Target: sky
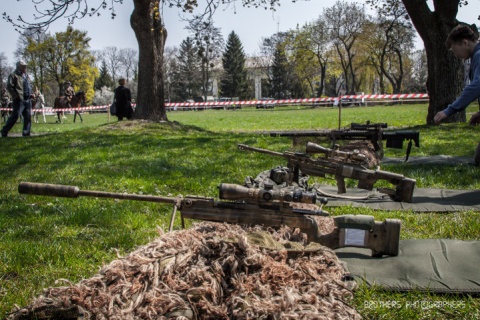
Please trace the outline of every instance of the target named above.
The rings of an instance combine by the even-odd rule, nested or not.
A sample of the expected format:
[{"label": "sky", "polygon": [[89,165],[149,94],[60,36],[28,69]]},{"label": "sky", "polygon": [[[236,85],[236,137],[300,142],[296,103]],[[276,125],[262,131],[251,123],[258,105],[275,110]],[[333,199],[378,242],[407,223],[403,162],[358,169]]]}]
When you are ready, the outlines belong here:
[{"label": "sky", "polygon": [[[325,8],[332,7],[337,0],[301,0],[294,3],[288,0],[281,0],[281,5],[275,13],[269,10],[242,7],[241,5],[219,8],[215,14],[214,25],[220,29],[225,39],[231,31],[235,31],[243,44],[244,50],[247,55],[254,55],[259,52],[259,48],[262,38],[270,36],[279,31],[286,31],[301,26],[318,18]],[[108,46],[115,46],[119,48],[132,48],[137,50],[138,46],[135,35],[130,26],[130,16],[133,10],[133,0],[124,0],[122,4],[116,4],[115,11],[117,15],[115,19],[111,19],[110,11],[104,10],[100,17],[88,17],[75,21],[74,28],[87,31],[90,38],[90,47],[94,50],[100,50]],[[182,21],[182,17],[176,9],[164,8],[163,15],[168,34],[166,46],[178,46],[189,34],[185,27],[187,23]],[[4,52],[12,66],[17,59],[14,54],[19,36],[12,25],[1,19],[0,24],[0,52]],[[34,21],[34,9],[32,0],[2,0],[0,6],[0,13],[7,12],[14,20],[19,14],[27,21]],[[471,0],[468,6],[460,8],[457,18],[462,21],[479,24],[478,17],[480,13],[480,0]],[[68,22],[65,18],[61,18],[53,23],[49,29],[52,33],[66,30]],[[423,48],[423,44],[419,36],[416,42],[416,48]],[[100,3],[101,0],[95,0],[88,3]],[[356,1],[363,4],[365,1]]]}]

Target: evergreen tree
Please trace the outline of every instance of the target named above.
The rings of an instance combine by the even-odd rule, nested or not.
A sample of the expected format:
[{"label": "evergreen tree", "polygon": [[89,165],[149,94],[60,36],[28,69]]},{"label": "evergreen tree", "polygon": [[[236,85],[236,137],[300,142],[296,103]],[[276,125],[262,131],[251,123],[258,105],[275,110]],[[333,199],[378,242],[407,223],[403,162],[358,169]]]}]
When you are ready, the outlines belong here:
[{"label": "evergreen tree", "polygon": [[112,88],[116,85],[115,84],[112,78],[108,72],[107,64],[103,59],[101,65],[99,72],[99,76],[95,81],[95,90],[102,90],[103,87]]},{"label": "evergreen tree", "polygon": [[192,38],[188,37],[180,44],[179,52],[177,57],[178,61],[178,73],[174,72],[176,80],[178,80],[177,84],[174,89],[175,95],[184,100],[193,98],[199,95],[202,81],[201,74],[200,59],[198,56],[196,47]]},{"label": "evergreen tree", "polygon": [[245,62],[246,60],[242,44],[237,34],[233,30],[228,37],[226,48],[222,59],[224,71],[224,75],[221,81],[221,92],[223,96],[230,97],[238,97],[241,99],[245,99],[248,91],[247,74],[245,67]]},{"label": "evergreen tree", "polygon": [[277,99],[282,99],[290,97],[288,91],[289,76],[289,70],[288,61],[284,50],[281,45],[277,45],[274,52],[274,58],[273,63],[271,67],[270,82],[271,91],[270,92],[273,97]]}]

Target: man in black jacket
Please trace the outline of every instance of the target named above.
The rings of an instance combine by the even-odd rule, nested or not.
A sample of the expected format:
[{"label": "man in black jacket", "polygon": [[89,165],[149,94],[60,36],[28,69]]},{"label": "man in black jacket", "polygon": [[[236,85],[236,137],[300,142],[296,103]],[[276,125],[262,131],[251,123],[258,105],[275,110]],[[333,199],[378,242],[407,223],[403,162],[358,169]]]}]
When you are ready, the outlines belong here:
[{"label": "man in black jacket", "polygon": [[114,101],[116,108],[116,115],[119,121],[123,120],[123,118],[131,119],[133,115],[133,110],[131,104],[131,93],[129,88],[125,87],[126,81],[124,78],[118,80],[119,85],[114,92]]}]

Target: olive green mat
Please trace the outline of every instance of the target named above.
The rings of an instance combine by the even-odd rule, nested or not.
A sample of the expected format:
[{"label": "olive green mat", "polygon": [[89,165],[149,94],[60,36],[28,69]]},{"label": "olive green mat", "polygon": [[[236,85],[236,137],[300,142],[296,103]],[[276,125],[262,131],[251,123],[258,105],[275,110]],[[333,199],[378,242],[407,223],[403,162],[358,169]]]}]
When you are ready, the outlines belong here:
[{"label": "olive green mat", "polygon": [[386,290],[403,292],[408,291],[428,291],[436,293],[459,293],[480,294],[480,241],[466,241],[447,239],[419,239],[417,240],[400,240],[400,246],[399,255],[394,257],[390,256],[384,256],[380,258],[371,257],[370,250],[358,248],[343,248],[335,250],[339,259],[346,263],[346,268],[350,274],[359,283],[365,282],[368,286],[374,285]]},{"label": "olive green mat", "polygon": [[[338,195],[342,196],[356,197],[369,196],[369,198],[360,200],[342,199],[327,196],[328,202],[327,207],[345,206],[362,207],[366,207],[378,210],[410,210],[414,212],[446,212],[465,211],[469,210],[480,211],[480,190],[461,190],[439,189],[415,188],[413,195],[412,203],[402,202],[396,202],[390,199],[388,195],[375,191],[371,191],[355,188],[348,188],[346,194]],[[323,192],[337,196],[337,186],[331,186],[323,185],[318,188]]]},{"label": "olive green mat", "polygon": [[381,161],[382,164],[401,164],[403,163],[407,165],[457,165],[461,164],[470,165],[474,165],[474,157],[460,156],[438,155],[432,156],[410,156],[407,162],[404,161],[404,158],[392,158],[384,157]]}]

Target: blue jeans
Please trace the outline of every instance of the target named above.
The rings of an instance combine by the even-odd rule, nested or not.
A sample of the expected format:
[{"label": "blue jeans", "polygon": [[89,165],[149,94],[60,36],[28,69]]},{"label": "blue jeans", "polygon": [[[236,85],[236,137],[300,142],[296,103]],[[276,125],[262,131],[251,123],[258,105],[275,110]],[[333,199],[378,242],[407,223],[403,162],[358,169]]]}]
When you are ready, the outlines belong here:
[{"label": "blue jeans", "polygon": [[23,131],[21,135],[26,136],[30,135],[31,123],[31,117],[32,105],[30,99],[26,100],[21,100],[17,99],[12,102],[13,107],[13,111],[2,130],[2,135],[6,135],[16,123],[20,115],[22,115],[24,120],[23,125]]}]

